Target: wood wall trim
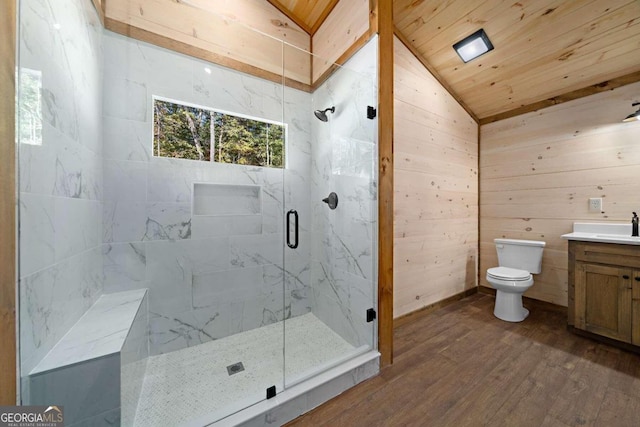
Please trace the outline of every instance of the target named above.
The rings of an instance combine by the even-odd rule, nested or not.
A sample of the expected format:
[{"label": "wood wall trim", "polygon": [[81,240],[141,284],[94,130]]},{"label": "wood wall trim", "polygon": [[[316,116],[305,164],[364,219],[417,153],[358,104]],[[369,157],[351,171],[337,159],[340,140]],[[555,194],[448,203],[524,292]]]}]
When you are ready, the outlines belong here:
[{"label": "wood wall trim", "polygon": [[[103,2],[106,7],[106,28],[125,34],[123,30],[115,30],[114,23],[120,23],[121,28],[132,27],[157,36],[140,39],[175,51],[216,63],[267,79],[269,75],[258,72],[264,70],[273,74],[282,75],[283,69],[282,54],[282,41],[299,49],[289,49],[284,66],[284,75],[305,85],[311,85],[308,77],[312,59],[308,52],[311,37],[292,20],[264,0],[237,0],[232,2],[205,0],[191,0],[184,2],[149,0],[139,0],[134,3],[127,0],[108,0]],[[248,8],[253,8],[252,13],[241,13]],[[134,35],[134,31],[129,31],[129,35]],[[250,66],[242,67],[242,63]]]},{"label": "wood wall trim", "polygon": [[475,114],[456,93],[453,89],[425,59],[405,36],[401,33],[399,29],[394,28],[394,32],[396,36],[404,45],[446,90],[471,117],[479,124],[479,119]]},{"label": "wood wall trim", "polygon": [[[158,34],[106,17],[105,20],[105,28],[116,33],[138,40],[146,42],[187,55],[208,61],[245,73],[270,81],[281,84],[283,80],[282,74],[273,73],[228,57],[185,43]],[[312,85],[305,84],[289,78],[284,79],[285,86],[290,87],[307,92],[312,92]]]},{"label": "wood wall trim", "polygon": [[0,406],[15,406],[17,401],[16,314],[16,225],[15,136],[15,72],[16,50],[16,0],[5,0],[0,3],[0,156],[2,160],[0,164],[0,229],[0,395]]},{"label": "wood wall trim", "polygon": [[402,315],[394,320],[394,327],[398,327],[413,322],[418,318],[425,315],[472,295],[478,293],[478,286],[464,291],[439,301],[431,304],[409,313]]},{"label": "wood wall trim", "polygon": [[337,5],[312,38],[313,49],[312,66],[312,84],[317,81],[343,56],[345,51],[349,50],[354,43],[361,39],[363,34],[368,34],[370,26],[369,20],[370,8],[370,0],[347,0],[337,3]]},{"label": "wood wall trim", "polygon": [[312,30],[310,26],[300,18],[294,14],[279,1],[277,0],[267,0],[268,2],[286,16],[293,21],[307,33],[307,34],[312,35]]},{"label": "wood wall trim", "polygon": [[378,193],[378,314],[378,347],[381,354],[381,368],[393,364],[393,301],[394,285],[393,281],[394,203],[394,150],[393,146],[394,130],[394,45],[393,0],[376,0],[372,10],[376,11],[379,39],[379,61],[378,76],[379,80],[378,97],[378,158],[379,164]]},{"label": "wood wall trim", "polygon": [[479,124],[483,125],[531,112],[555,105],[613,89],[640,81],[640,71],[638,71],[616,78],[557,96],[541,101],[501,113],[480,119]]},{"label": "wood wall trim", "polygon": [[[369,30],[363,34],[348,48],[343,53],[316,81],[312,83],[313,90],[317,89],[320,86],[328,79],[339,66],[345,64],[356,52],[370,41],[377,33],[377,0],[369,0],[370,7],[369,16]],[[311,79],[313,79],[313,70],[311,70]],[[311,44],[313,43],[313,39],[311,39]]]},{"label": "wood wall trim", "polygon": [[361,48],[368,43],[373,36],[368,32],[361,36],[327,69],[311,86],[314,91],[324,83],[336,70],[339,66],[343,65]]}]

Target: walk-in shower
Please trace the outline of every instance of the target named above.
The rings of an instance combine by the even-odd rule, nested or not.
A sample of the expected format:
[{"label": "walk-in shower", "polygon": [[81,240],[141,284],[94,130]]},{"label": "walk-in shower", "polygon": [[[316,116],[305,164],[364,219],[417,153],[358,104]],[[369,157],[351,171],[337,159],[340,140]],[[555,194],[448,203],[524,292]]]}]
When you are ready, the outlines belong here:
[{"label": "walk-in shower", "polygon": [[[347,368],[333,393],[376,372],[376,324],[366,313],[376,309],[377,260],[376,121],[367,117],[367,106],[376,104],[376,40],[372,41],[323,81],[292,84],[291,63],[312,64],[310,54],[256,32],[266,52],[280,52],[278,70],[254,76],[105,30],[90,0],[22,0],[19,4],[19,171],[20,359],[22,404],[63,405],[67,425],[206,425],[275,400],[301,403],[286,393],[298,393],[332,381],[327,375]],[[208,25],[222,25],[229,34],[251,30],[210,13]],[[229,52],[224,40],[198,41],[202,50]],[[236,62],[252,59],[237,51]],[[319,402],[314,397],[304,400],[311,407]]]}]

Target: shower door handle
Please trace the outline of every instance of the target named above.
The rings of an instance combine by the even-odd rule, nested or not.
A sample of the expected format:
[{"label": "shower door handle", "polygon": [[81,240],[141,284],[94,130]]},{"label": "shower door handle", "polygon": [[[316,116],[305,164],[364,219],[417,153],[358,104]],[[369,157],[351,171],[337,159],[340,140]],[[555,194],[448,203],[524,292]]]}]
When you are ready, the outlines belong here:
[{"label": "shower door handle", "polygon": [[[298,247],[299,236],[298,219],[298,214],[296,210],[289,210],[286,216],[286,238],[287,244],[290,248],[294,249]],[[291,235],[290,231],[291,221],[291,215],[294,219],[294,243],[291,243]]]}]

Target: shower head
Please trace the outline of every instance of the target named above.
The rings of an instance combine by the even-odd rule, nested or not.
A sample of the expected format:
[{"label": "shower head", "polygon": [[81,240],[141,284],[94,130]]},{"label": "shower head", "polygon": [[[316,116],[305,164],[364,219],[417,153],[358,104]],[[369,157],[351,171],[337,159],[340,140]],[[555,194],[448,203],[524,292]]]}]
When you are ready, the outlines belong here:
[{"label": "shower head", "polygon": [[327,112],[335,113],[335,106],[331,106],[333,107],[326,108],[325,110],[316,110],[314,111],[314,115],[320,120],[324,122],[328,122]]}]

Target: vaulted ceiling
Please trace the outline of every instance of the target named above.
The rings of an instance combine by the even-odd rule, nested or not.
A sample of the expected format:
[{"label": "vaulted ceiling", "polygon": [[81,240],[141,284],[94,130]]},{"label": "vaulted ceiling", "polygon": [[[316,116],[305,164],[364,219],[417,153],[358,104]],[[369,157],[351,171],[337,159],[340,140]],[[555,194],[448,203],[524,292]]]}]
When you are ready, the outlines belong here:
[{"label": "vaulted ceiling", "polygon": [[[394,20],[397,34],[400,38],[472,115],[484,122],[553,104],[640,80],[640,0],[394,0]],[[299,22],[303,22],[308,30],[317,29],[337,1],[333,0],[268,0]],[[468,63],[463,63],[452,48],[453,44],[481,28],[485,29],[494,46],[494,50]]]},{"label": "vaulted ceiling", "polygon": [[272,4],[288,16],[308,33],[313,34],[319,27],[339,0],[267,0]]}]

